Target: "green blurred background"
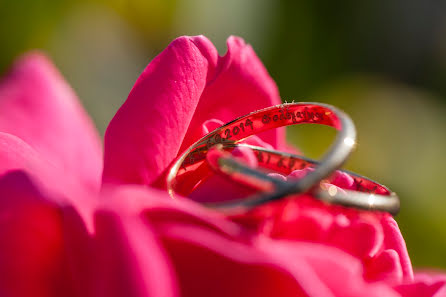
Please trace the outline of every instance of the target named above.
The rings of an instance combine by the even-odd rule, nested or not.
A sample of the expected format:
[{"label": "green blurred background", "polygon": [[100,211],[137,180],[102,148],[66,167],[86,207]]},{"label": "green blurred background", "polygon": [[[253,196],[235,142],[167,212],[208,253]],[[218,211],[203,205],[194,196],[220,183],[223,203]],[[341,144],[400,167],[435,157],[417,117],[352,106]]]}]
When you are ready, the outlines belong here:
[{"label": "green blurred background", "polygon": [[[320,101],[339,106],[351,115],[359,132],[359,146],[346,167],[366,175],[389,186],[401,196],[402,209],[397,219],[407,243],[413,263],[419,267],[435,267],[446,268],[446,195],[443,191],[446,184],[446,137],[446,1],[433,0],[343,1],[299,0],[295,1],[253,0],[189,0],[114,0],[108,1],[0,0],[0,72],[4,72],[17,55],[29,49],[39,48],[46,51],[75,90],[102,133],[115,112],[126,98],[133,84],[148,62],[177,36],[203,34],[210,38],[222,54],[226,51],[225,40],[231,34],[241,36],[252,45],[278,85],[283,100]],[[290,129],[289,138],[296,143],[310,156],[318,156],[331,141],[335,132],[319,127],[310,127]]]}]

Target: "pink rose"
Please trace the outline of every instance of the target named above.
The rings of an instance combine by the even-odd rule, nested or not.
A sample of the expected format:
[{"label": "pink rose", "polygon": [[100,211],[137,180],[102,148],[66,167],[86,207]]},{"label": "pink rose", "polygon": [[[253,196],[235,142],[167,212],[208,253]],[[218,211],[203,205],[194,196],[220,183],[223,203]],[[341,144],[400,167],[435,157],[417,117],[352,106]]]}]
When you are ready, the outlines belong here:
[{"label": "pink rose", "polygon": [[[300,296],[446,296],[446,276],[432,273],[413,274],[404,241],[394,219],[388,214],[360,211],[321,203],[308,196],[266,205],[243,215],[229,216],[203,207],[193,200],[209,200],[243,194],[243,188],[216,177],[200,188],[191,199],[170,199],[164,188],[165,171],[176,156],[196,140],[217,125],[254,110],[280,103],[277,88],[250,46],[237,37],[228,38],[228,53],[222,57],[205,37],[179,37],[148,65],[135,84],[127,100],[110,123],[106,133],[103,158],[97,133],[72,91],[45,57],[35,52],[20,58],[0,84],[0,296]],[[250,139],[252,143],[288,151],[283,130],[275,130]],[[342,188],[352,187],[350,176],[340,175],[333,183]],[[237,156],[250,161],[249,151],[239,151]]]}]

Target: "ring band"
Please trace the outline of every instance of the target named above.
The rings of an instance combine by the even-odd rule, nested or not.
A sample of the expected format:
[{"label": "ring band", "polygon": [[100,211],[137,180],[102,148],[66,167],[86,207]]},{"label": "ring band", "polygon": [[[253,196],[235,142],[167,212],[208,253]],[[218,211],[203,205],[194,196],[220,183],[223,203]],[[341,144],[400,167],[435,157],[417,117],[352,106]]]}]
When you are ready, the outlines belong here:
[{"label": "ring band", "polygon": [[249,199],[245,199],[238,204],[230,201],[224,204],[228,207],[235,208],[249,208],[293,194],[305,192],[333,173],[337,169],[342,166],[354,148],[356,137],[356,131],[353,123],[349,116],[335,107],[326,104],[310,102],[306,103],[287,103],[259,110],[238,118],[218,128],[206,135],[191,146],[175,160],[168,172],[167,179],[167,188],[171,197],[175,199],[175,192],[185,196],[189,195],[200,182],[212,173],[206,161],[206,155],[210,148],[216,144],[236,144],[250,136],[268,130],[284,126],[306,123],[321,124],[333,127],[339,131],[333,144],[314,170],[301,179],[292,183],[288,183],[275,192]]},{"label": "ring band", "polygon": [[[324,187],[321,182],[320,187],[314,187],[312,193],[315,198],[327,202],[360,209],[389,212],[390,214],[395,215],[399,212],[400,206],[399,197],[385,186],[353,172],[343,170],[339,170],[353,177],[355,190],[342,189],[340,192],[337,187]],[[289,181],[284,181],[270,176],[265,172],[260,171],[243,164],[232,157],[229,152],[221,154],[216,163],[210,162],[211,168],[215,171],[224,175],[240,183],[246,184],[252,187],[264,190],[269,190],[286,186]],[[216,146],[217,150],[231,150],[237,147],[246,147],[253,150],[261,167],[266,168],[272,171],[288,175],[293,171],[299,169],[304,169],[318,164],[318,162],[305,157],[246,144],[228,144]],[[222,207],[227,207],[227,205],[222,205],[214,204],[209,206],[217,208]],[[242,200],[236,203],[243,203]]]}]

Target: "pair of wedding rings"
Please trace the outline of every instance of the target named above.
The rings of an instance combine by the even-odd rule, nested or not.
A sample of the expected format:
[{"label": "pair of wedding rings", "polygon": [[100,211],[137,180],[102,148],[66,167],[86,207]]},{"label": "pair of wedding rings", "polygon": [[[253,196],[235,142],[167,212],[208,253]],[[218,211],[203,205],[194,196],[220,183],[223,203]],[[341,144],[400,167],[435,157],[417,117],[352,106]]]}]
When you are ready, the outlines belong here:
[{"label": "pair of wedding rings", "polygon": [[[327,181],[345,162],[355,147],[356,139],[356,131],[353,122],[347,114],[332,106],[326,104],[309,102],[307,103],[288,103],[259,110],[238,118],[210,132],[191,146],[175,160],[168,172],[167,181],[167,187],[170,195],[173,199],[176,193],[185,196],[191,194],[197,186],[216,172],[225,176],[238,183],[242,183],[261,190],[256,194],[246,198],[215,203],[205,203],[210,207],[226,210],[241,209],[250,209],[259,205],[287,197],[308,193],[317,199],[327,202],[360,209],[390,212],[393,216],[398,213],[400,205],[398,196],[386,187],[367,178],[351,172],[343,171],[354,178],[354,190],[340,189],[334,186],[327,185]],[[317,162],[301,156],[240,143],[250,136],[258,134],[264,131],[284,126],[300,124],[304,123],[319,124],[330,126],[338,130],[336,139],[321,160]],[[257,157],[260,169],[251,167],[232,157],[229,151],[242,146],[252,149]],[[286,175],[297,169],[309,168],[313,168],[303,178],[283,180],[268,174],[273,171]],[[210,149],[217,153],[218,157],[215,162],[210,162],[206,157]]]}]

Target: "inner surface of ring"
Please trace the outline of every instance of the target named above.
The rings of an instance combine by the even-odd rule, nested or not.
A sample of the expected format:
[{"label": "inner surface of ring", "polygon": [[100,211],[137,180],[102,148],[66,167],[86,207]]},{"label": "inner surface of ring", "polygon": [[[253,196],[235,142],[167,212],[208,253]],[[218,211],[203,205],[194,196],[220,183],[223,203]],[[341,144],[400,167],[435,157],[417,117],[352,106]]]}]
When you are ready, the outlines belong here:
[{"label": "inner surface of ring", "polygon": [[[208,161],[211,167],[215,172],[236,183],[245,185],[259,190],[262,192],[273,192],[282,187],[286,187],[288,183],[294,183],[296,179],[290,175],[289,179],[285,177],[294,171],[299,169],[313,168],[318,162],[304,157],[283,152],[250,145],[244,144],[228,144],[224,145],[220,144],[213,149],[212,156]],[[351,183],[344,183],[339,189],[336,183],[337,174],[334,174],[326,180],[322,180],[318,186],[316,185],[311,189],[312,197],[330,203],[366,210],[383,211],[395,215],[399,212],[400,204],[398,196],[386,187],[378,183],[358,174],[343,170],[337,173],[343,172],[351,178]],[[258,163],[252,167],[236,159],[231,155],[231,151],[239,147],[246,147],[255,153]],[[219,208],[223,207],[227,208],[229,203],[223,204],[208,203],[208,207]],[[278,179],[277,176],[269,176],[267,172],[281,173],[283,177]],[[240,205],[244,205],[244,201],[232,203],[233,206]],[[308,171],[298,173],[298,175],[304,174],[308,174]]]},{"label": "inner surface of ring", "polygon": [[[318,163],[318,162],[305,157],[273,150],[267,149],[246,144],[229,144],[221,147],[228,153],[235,149],[237,147],[245,147],[253,150],[257,159],[259,168],[263,169],[263,173],[279,173],[285,176],[289,175],[296,170],[302,170],[308,168],[314,168]],[[340,170],[350,175],[353,179],[354,190],[370,194],[388,195],[392,192],[388,188],[378,183],[358,174],[344,170]],[[328,179],[321,182],[330,182],[330,177]],[[239,182],[243,183],[243,179],[238,181]]]}]

